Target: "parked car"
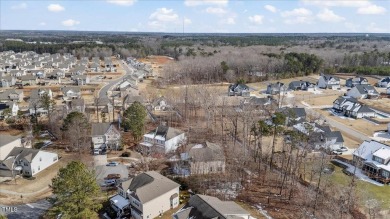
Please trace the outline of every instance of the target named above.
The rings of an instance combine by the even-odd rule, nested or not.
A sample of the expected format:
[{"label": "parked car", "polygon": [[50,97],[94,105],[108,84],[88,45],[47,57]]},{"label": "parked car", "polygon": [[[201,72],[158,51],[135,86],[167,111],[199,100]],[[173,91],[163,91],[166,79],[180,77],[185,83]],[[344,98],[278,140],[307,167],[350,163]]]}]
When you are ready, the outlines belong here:
[{"label": "parked car", "polygon": [[120,164],[117,162],[110,162],[105,165],[107,166],[117,166]]},{"label": "parked car", "polygon": [[108,174],[106,178],[104,179],[120,179],[121,177],[121,175],[119,174]]},{"label": "parked car", "polygon": [[343,148],[342,146],[339,150],[342,152],[344,152],[348,151],[348,148],[347,148],[343,146]]},{"label": "parked car", "polygon": [[99,155],[100,153],[100,149],[94,149],[93,152],[94,155]]},{"label": "parked car", "polygon": [[[333,153],[331,154],[338,155],[342,155],[342,152],[337,150],[335,150],[331,152]],[[339,150],[340,150],[340,149],[339,148]]]}]

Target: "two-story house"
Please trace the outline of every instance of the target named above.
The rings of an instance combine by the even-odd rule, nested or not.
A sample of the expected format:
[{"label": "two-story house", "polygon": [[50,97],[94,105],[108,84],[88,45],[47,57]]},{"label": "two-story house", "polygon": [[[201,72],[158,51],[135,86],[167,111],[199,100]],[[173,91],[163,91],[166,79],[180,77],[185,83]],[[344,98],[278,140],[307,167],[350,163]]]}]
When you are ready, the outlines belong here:
[{"label": "two-story house", "polygon": [[228,96],[250,96],[250,89],[247,85],[243,84],[235,83],[237,84],[230,84],[228,88]]},{"label": "two-story house", "polygon": [[303,81],[302,80],[298,81],[293,81],[289,83],[288,88],[291,90],[301,90],[310,91],[314,90],[315,86],[314,84],[307,81]]},{"label": "two-story house", "polygon": [[110,123],[92,123],[91,135],[92,139],[93,148],[96,149],[112,149],[116,150],[119,148],[121,139],[121,135],[119,131],[115,126],[114,124]]},{"label": "two-story house", "polygon": [[379,94],[376,89],[372,86],[367,84],[362,84],[364,85],[356,85],[347,92],[347,95],[354,98],[361,99],[375,99],[379,97]]},{"label": "two-story house", "polygon": [[248,212],[239,205],[232,201],[222,201],[215,197],[196,194],[198,195],[191,196],[187,204],[178,211],[172,215],[172,219],[248,219],[252,218]]},{"label": "two-story house", "polygon": [[356,86],[357,85],[362,85],[369,84],[367,79],[363,77],[357,77],[353,78],[348,78],[346,81],[345,87],[346,85],[346,87],[350,87],[352,88]]},{"label": "two-story house", "polygon": [[148,133],[143,136],[144,138],[142,143],[140,143],[141,149],[144,153],[148,154],[152,152],[163,153],[167,153],[175,151],[178,147],[184,143],[186,139],[184,132],[178,129],[161,125],[154,130]]},{"label": "two-story house", "polygon": [[326,75],[322,74],[318,80],[318,86],[319,88],[328,89],[339,89],[340,87],[340,79],[337,77],[330,75]]},{"label": "two-story house", "polygon": [[[5,176],[11,176],[13,175],[12,171],[19,172],[16,174],[21,174],[21,175],[29,177],[33,176],[52,165],[58,161],[58,154],[40,150],[28,148],[19,147],[15,147],[1,163],[0,166],[0,172]],[[20,170],[15,170],[16,165],[20,167]]]},{"label": "two-story house", "polygon": [[53,94],[51,90],[52,89],[36,88],[38,89],[33,89],[31,92],[30,96],[30,100],[33,99],[40,99],[45,95],[46,95],[51,99],[53,98]]},{"label": "two-story house", "polygon": [[342,113],[345,116],[355,118],[360,118],[367,117],[371,118],[376,116],[376,112],[367,106],[359,102],[355,98],[347,96],[340,96],[340,97],[336,99],[333,103],[333,110],[338,113]]},{"label": "two-story house", "polygon": [[22,147],[22,140],[21,136],[14,136],[6,134],[0,134],[0,160],[4,160],[7,156],[12,150],[13,148],[18,147]]},{"label": "two-story house", "polygon": [[372,179],[376,180],[385,184],[390,183],[390,146],[374,141],[364,141],[353,153],[353,159],[356,165],[361,168],[364,173]]},{"label": "two-story house", "polygon": [[389,87],[390,83],[390,77],[388,76],[389,77],[385,77],[379,80],[378,81],[378,86],[381,87]]},{"label": "two-story house", "polygon": [[199,174],[206,174],[225,173],[225,161],[226,161],[223,148],[218,144],[212,143],[207,141],[200,144],[191,144],[186,148],[190,148],[188,152],[181,153],[180,157],[180,161],[176,163],[173,169],[176,174],[185,176]]},{"label": "two-story house", "polygon": [[11,90],[0,90],[0,102],[9,102],[7,101],[21,102],[23,100],[24,96],[23,90],[9,89]]},{"label": "two-story house", "polygon": [[154,171],[149,171],[140,174],[126,181],[123,181],[118,187],[118,194],[109,199],[112,207],[117,213],[118,217],[129,211],[130,211],[133,218],[138,219],[150,219],[159,217],[169,210],[175,208],[179,205],[179,189],[180,185],[173,181]]},{"label": "two-story house", "polygon": [[71,87],[66,86],[65,87],[61,87],[60,89],[62,93],[64,101],[65,100],[79,99],[81,96],[81,91],[80,87],[70,86]]},{"label": "two-story house", "polygon": [[266,94],[276,95],[277,94],[286,94],[287,90],[287,87],[283,84],[285,83],[278,82],[276,83],[272,83],[267,86]]}]

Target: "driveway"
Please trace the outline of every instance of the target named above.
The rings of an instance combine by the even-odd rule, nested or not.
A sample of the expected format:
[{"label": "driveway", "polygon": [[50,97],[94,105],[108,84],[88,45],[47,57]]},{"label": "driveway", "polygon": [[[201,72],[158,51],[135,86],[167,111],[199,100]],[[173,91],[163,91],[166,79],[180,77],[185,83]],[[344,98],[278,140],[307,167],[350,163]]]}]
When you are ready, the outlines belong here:
[{"label": "driveway", "polygon": [[99,92],[99,97],[102,98],[107,98],[107,93],[114,85],[120,81],[125,77],[129,75],[133,74],[134,70],[127,65],[124,61],[121,60],[118,62],[126,72],[126,74],[119,78],[111,81],[108,84],[101,88],[101,90]]},{"label": "driveway", "polygon": [[94,155],[94,162],[95,166],[99,166],[106,165],[107,163],[107,155]]},{"label": "driveway", "polygon": [[[8,206],[4,206],[7,207],[12,207],[16,211],[12,212],[3,211],[1,212],[6,214],[8,219],[18,219],[22,218],[31,219],[35,219],[39,218],[52,206],[50,202],[45,199],[33,203],[20,205]],[[0,207],[5,207],[1,205],[0,205]]]},{"label": "driveway", "polygon": [[104,178],[107,177],[108,174],[120,174],[122,179],[124,178],[128,178],[128,170],[126,166],[121,164],[117,165],[119,166],[104,166],[106,165],[95,166],[95,168],[96,178],[99,185],[104,182]]}]

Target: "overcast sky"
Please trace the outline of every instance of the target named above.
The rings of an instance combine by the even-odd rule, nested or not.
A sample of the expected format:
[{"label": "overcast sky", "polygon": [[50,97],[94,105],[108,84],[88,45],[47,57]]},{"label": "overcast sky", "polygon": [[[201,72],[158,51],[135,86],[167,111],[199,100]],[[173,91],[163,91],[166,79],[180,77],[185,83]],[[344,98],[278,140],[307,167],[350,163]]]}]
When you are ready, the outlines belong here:
[{"label": "overcast sky", "polygon": [[13,0],[0,0],[0,30],[75,30],[98,31],[126,31],[149,32],[182,32],[184,27],[184,32],[225,33],[315,33],[321,32],[336,33],[341,32],[345,33],[352,32],[373,32],[390,33],[390,0],[375,1],[363,0],[350,0],[346,1],[334,0],[330,1],[324,0],[283,0],[273,1],[251,0],[247,1],[229,0],[100,0],[84,0],[50,1],[29,0],[25,1]]}]

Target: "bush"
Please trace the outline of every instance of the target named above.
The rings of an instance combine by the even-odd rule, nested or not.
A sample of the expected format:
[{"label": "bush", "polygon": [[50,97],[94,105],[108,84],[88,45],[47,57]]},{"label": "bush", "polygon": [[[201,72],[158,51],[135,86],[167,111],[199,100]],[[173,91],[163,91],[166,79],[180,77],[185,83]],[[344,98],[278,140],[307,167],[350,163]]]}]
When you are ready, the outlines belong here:
[{"label": "bush", "polygon": [[131,153],[129,152],[123,152],[121,155],[121,157],[130,157],[131,155]]}]

